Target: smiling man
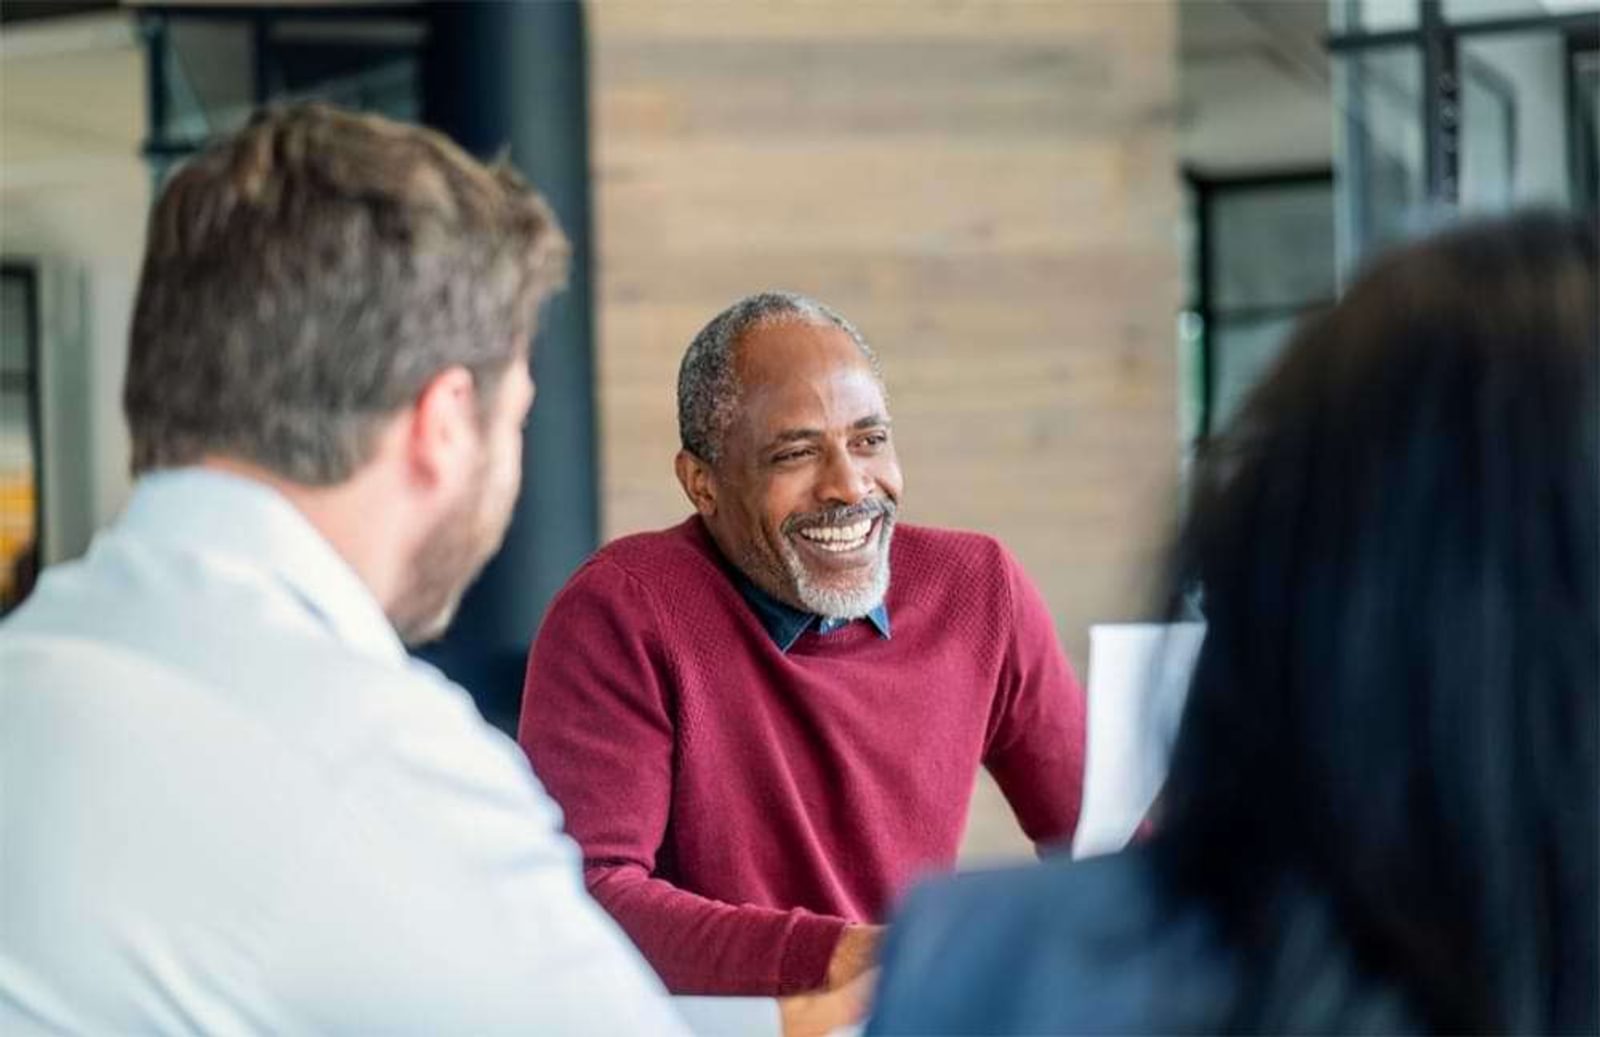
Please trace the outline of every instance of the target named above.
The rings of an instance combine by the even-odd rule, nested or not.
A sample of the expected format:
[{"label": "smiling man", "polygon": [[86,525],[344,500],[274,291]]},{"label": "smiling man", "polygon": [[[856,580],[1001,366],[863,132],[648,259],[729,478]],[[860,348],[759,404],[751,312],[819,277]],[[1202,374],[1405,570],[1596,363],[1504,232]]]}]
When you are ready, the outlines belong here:
[{"label": "smiling man", "polygon": [[591,558],[553,603],[530,658],[519,738],[583,848],[587,883],[676,993],[785,994],[841,985],[871,965],[880,920],[912,877],[953,865],[979,765],[992,771],[1028,836],[1041,846],[1071,838],[1080,811],[1084,702],[1039,593],[1005,549],[990,537],[897,523],[903,485],[883,384],[873,352],[847,320],[814,300],[780,292],[743,299],[712,320],[692,342],[680,368],[677,476],[696,514],[675,528],[618,539]]}]

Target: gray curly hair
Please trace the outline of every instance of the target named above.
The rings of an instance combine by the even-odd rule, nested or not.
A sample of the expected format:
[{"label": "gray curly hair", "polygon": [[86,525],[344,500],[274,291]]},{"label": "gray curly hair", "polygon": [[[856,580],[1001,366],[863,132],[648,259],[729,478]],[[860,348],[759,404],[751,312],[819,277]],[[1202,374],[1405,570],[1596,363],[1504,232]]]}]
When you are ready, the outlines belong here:
[{"label": "gray curly hair", "polygon": [[882,375],[877,356],[858,331],[847,319],[826,305],[801,294],[784,291],[767,291],[743,297],[718,314],[695,335],[681,363],[678,381],[678,421],[682,448],[711,465],[720,457],[723,437],[737,409],[740,389],[734,368],[735,347],[755,329],[791,322],[834,326],[845,332],[858,347],[881,383]]}]

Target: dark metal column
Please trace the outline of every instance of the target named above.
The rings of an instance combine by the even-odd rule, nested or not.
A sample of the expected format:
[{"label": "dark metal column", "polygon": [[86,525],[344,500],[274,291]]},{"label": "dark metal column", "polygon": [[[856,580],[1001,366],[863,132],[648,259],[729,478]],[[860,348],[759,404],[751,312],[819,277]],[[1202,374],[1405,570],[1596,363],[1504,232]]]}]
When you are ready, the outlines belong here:
[{"label": "dark metal column", "polygon": [[1214,239],[1210,192],[1201,177],[1190,177],[1194,200],[1195,234],[1195,278],[1198,289],[1195,308],[1201,327],[1198,362],[1200,385],[1199,413],[1197,419],[1198,431],[1194,445],[1196,458],[1202,455],[1213,434],[1216,386],[1214,309],[1213,305]]},{"label": "dark metal column", "polygon": [[1429,202],[1453,207],[1458,201],[1460,100],[1460,82],[1456,39],[1443,19],[1442,0],[1421,0],[1419,14],[1422,31],[1422,72],[1424,152],[1424,178]]},{"label": "dark metal column", "polygon": [[506,154],[552,204],[574,249],[569,286],[544,310],[533,354],[538,393],[525,441],[523,490],[503,547],[468,594],[448,637],[421,653],[472,692],[487,720],[509,731],[516,724],[527,646],[550,598],[597,543],[599,525],[590,278],[590,209],[588,167],[587,59],[582,5],[576,2],[491,2],[454,0],[427,4],[430,36],[424,69],[424,121],[447,133],[481,159]]}]

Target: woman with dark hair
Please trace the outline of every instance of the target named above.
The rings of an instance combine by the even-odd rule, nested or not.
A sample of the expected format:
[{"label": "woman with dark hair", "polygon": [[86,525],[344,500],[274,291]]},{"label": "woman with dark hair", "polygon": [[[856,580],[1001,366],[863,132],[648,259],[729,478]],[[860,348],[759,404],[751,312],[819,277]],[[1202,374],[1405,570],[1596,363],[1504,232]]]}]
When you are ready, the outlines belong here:
[{"label": "woman with dark hair", "polygon": [[1336,308],[1308,323],[1199,467],[1192,509],[1175,549],[1175,588],[1200,588],[1206,626],[1153,838],[1144,846],[1095,860],[965,876],[914,892],[890,934],[872,1032],[1600,1032],[1600,828],[1600,276],[1594,227],[1556,216],[1534,215],[1464,228],[1392,254],[1370,269]]}]

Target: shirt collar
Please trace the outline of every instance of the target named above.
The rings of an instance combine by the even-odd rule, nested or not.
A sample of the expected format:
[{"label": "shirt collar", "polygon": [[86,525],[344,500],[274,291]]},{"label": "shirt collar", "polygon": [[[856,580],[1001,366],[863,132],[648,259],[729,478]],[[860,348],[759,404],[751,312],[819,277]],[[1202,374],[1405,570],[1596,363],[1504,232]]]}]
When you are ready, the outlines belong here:
[{"label": "shirt collar", "polygon": [[[852,620],[826,618],[793,607],[775,598],[757,586],[741,572],[735,571],[735,581],[742,595],[749,604],[764,628],[781,652],[787,653],[803,633],[815,626],[819,634],[827,635],[848,625]],[[890,624],[886,602],[880,602],[865,617],[885,640],[890,637]]]},{"label": "shirt collar", "polygon": [[142,476],[118,525],[120,532],[169,543],[218,563],[263,570],[294,595],[349,647],[387,662],[406,659],[404,646],[369,588],[300,511],[270,486],[252,479],[205,468],[183,468]]}]

